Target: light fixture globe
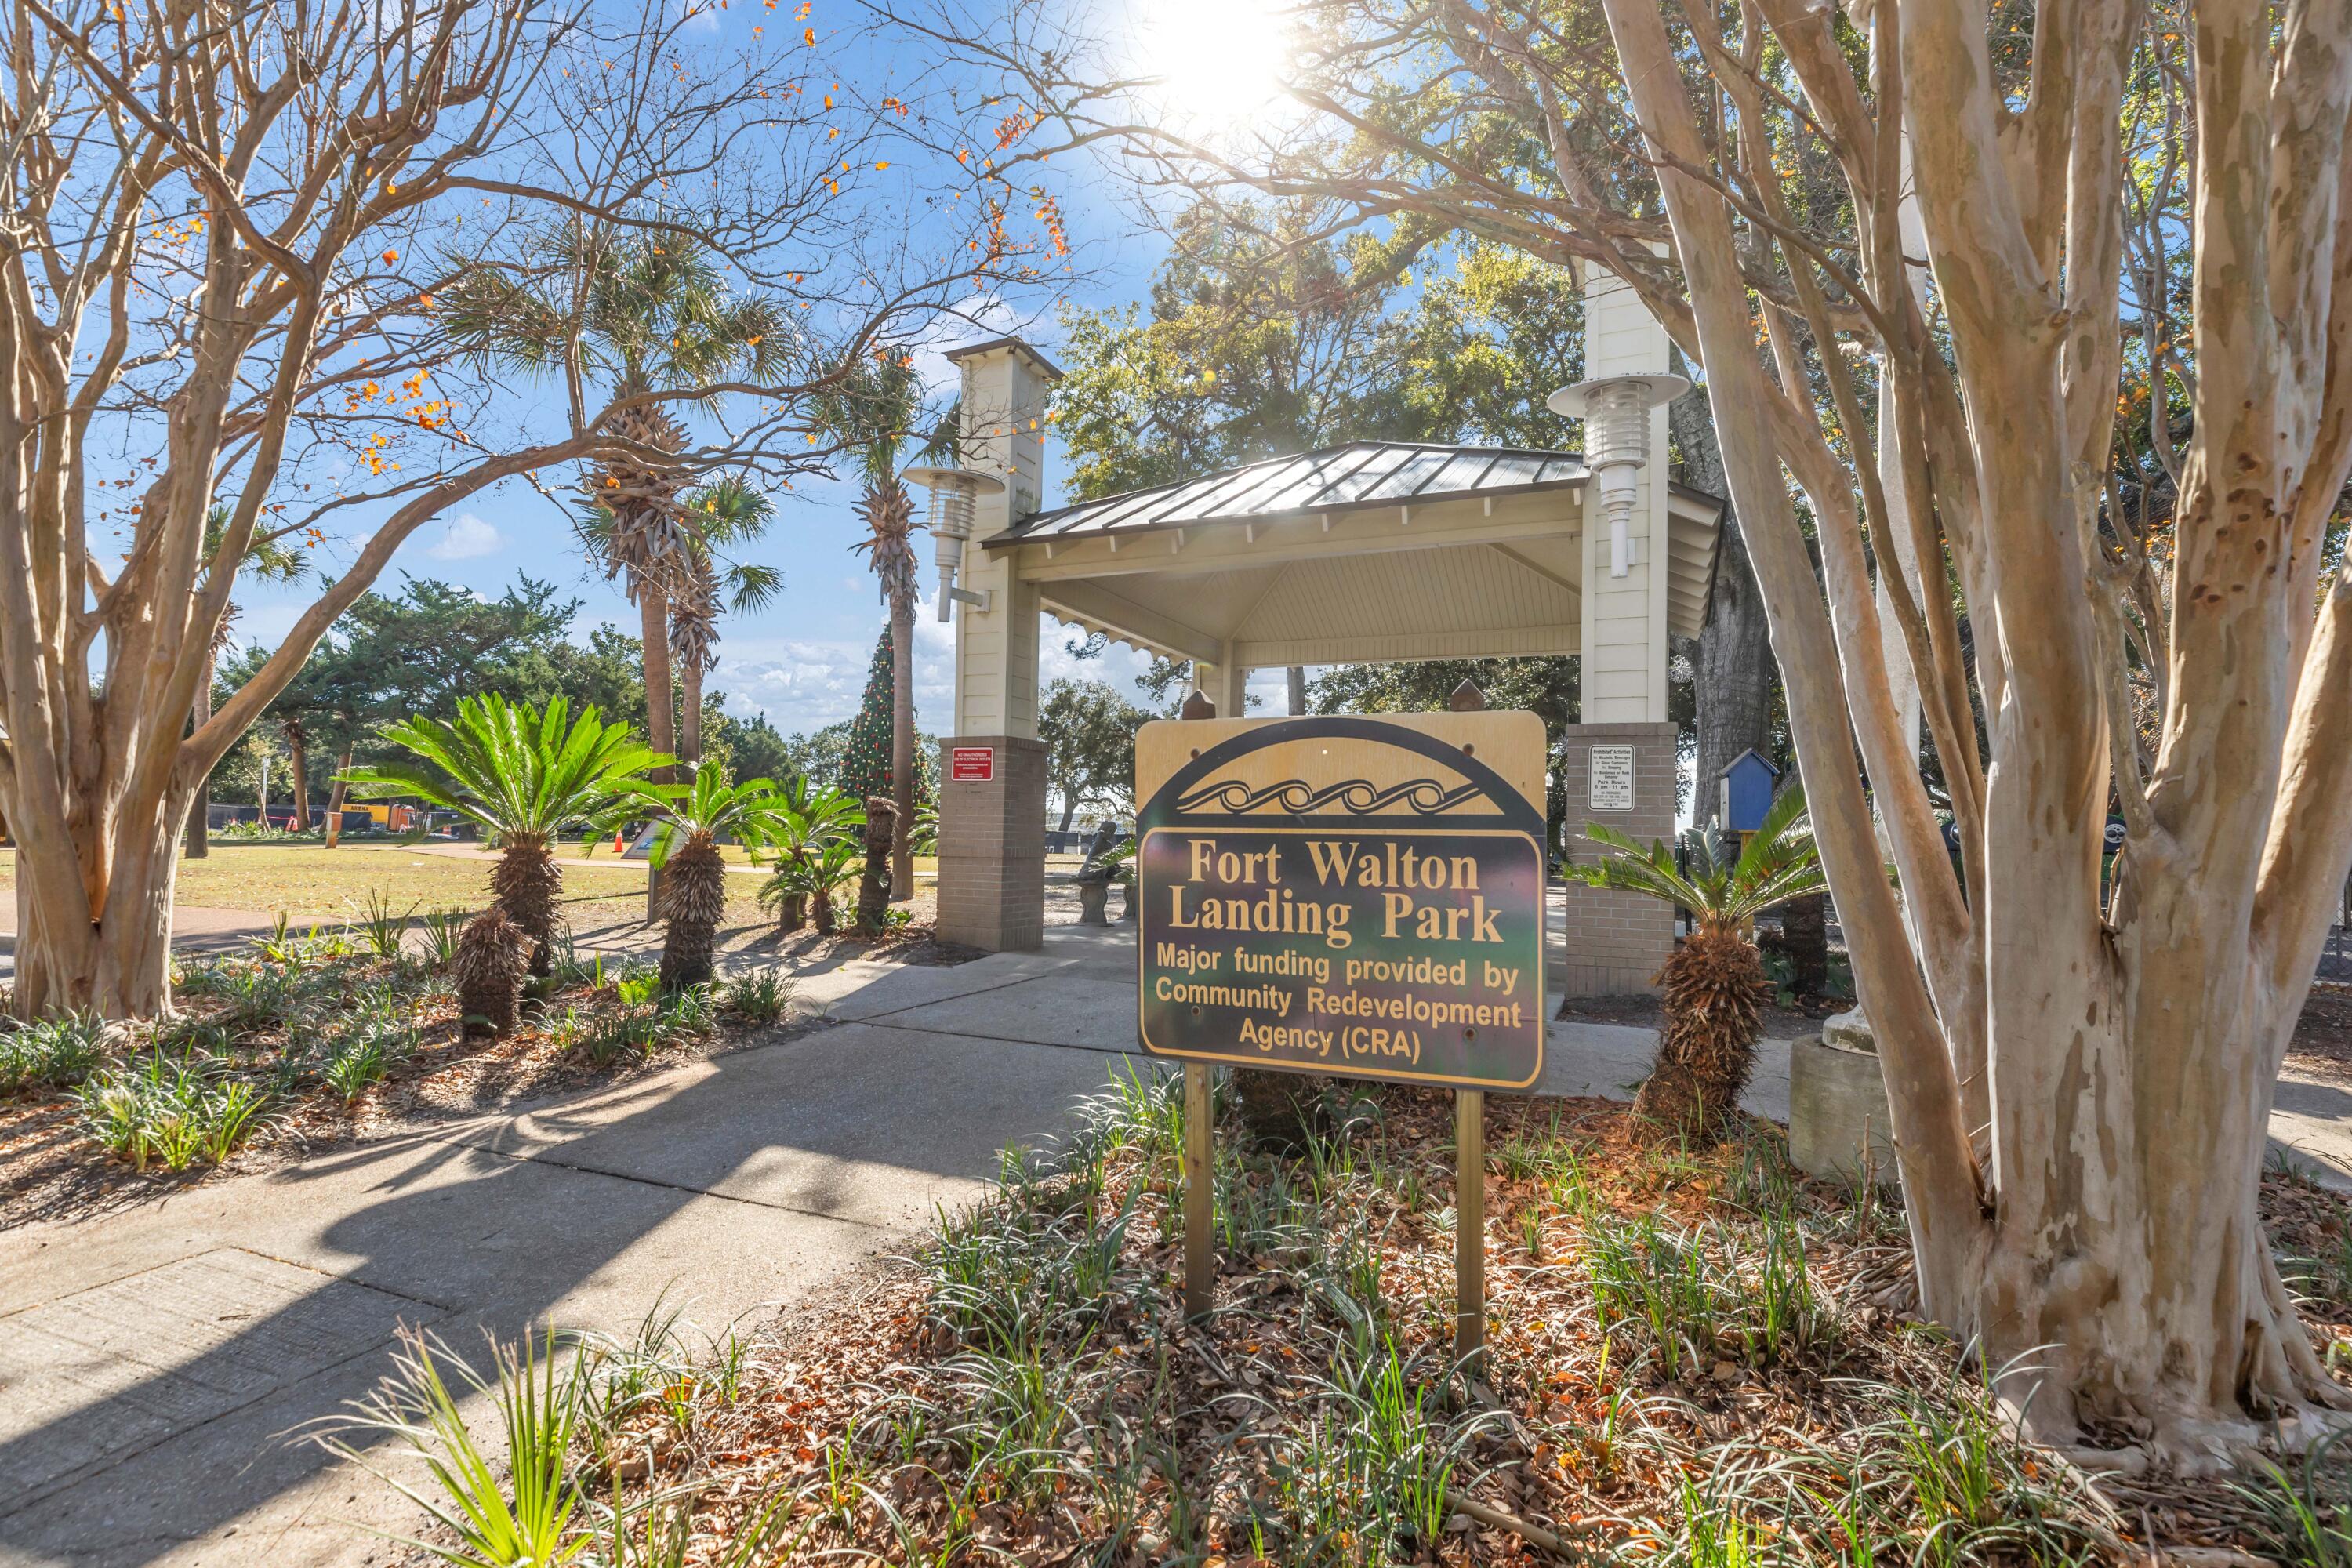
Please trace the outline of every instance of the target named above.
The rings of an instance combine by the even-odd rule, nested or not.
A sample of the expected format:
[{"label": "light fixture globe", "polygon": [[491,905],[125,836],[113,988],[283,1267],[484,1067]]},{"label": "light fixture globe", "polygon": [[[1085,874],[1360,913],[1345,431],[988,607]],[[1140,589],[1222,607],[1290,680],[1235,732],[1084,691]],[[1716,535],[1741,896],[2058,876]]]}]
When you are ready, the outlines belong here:
[{"label": "light fixture globe", "polygon": [[1691,385],[1686,378],[1670,373],[1596,378],[1552,392],[1546,406],[1558,415],[1584,421],[1583,457],[1610,528],[1612,577],[1627,576],[1630,562],[1630,519],[1638,497],[1638,475],[1650,458],[1650,411],[1686,393]]},{"label": "light fixture globe", "polygon": [[951,619],[951,605],[959,601],[986,609],[988,595],[957,586],[966,544],[973,531],[976,498],[1003,493],[1006,487],[1003,479],[982,471],[950,467],[917,466],[903,471],[902,479],[930,490],[930,509],[927,525],[932,533],[940,586],[937,603],[937,618],[943,623]]}]

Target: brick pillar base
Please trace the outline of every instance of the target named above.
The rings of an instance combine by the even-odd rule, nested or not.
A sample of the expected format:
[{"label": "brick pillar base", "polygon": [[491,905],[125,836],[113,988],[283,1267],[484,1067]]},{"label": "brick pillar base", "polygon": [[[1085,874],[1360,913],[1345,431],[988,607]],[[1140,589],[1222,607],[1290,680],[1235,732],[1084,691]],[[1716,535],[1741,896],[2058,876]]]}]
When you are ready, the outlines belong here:
[{"label": "brick pillar base", "polygon": [[[1565,727],[1562,774],[1567,813],[1565,848],[1570,862],[1591,863],[1606,852],[1582,836],[1587,822],[1598,822],[1623,832],[1645,847],[1654,838],[1671,841],[1675,832],[1678,780],[1677,727],[1671,722],[1570,724]],[[1673,951],[1675,921],[1670,905],[1641,895],[1605,891],[1572,883],[1566,889],[1565,995],[1603,995],[1654,991],[1652,978]],[[1631,809],[1619,809],[1622,796],[1611,798],[1611,785],[1622,775],[1612,767],[1601,768],[1601,793],[1595,794],[1593,754],[1596,748],[1632,750]]]},{"label": "brick pillar base", "polygon": [[[991,951],[1033,951],[1043,945],[1046,747],[1038,740],[998,735],[951,737],[941,742],[937,932],[941,939]],[[957,751],[991,752],[988,780],[955,778],[954,757]]]}]

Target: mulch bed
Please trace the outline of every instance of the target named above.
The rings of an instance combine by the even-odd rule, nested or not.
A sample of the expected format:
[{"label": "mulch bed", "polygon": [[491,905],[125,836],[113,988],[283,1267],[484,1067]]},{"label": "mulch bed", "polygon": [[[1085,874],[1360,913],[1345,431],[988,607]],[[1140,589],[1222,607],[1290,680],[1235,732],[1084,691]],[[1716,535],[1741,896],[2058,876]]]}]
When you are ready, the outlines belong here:
[{"label": "mulch bed", "polygon": [[[1487,1192],[1488,1361],[1474,1384],[1449,1368],[1454,1289],[1449,1096],[1384,1086],[1357,1100],[1342,1131],[1299,1160],[1251,1152],[1236,1128],[1222,1127],[1217,1312],[1206,1326],[1181,1323],[1173,1119],[1129,1109],[1078,1137],[1058,1165],[1016,1168],[1002,1194],[848,1298],[783,1317],[756,1337],[737,1378],[678,1375],[689,1396],[644,1407],[597,1436],[591,1496],[634,1493],[647,1536],[690,1540],[694,1563],[760,1542],[746,1561],[1144,1565],[1452,1564],[1546,1561],[2147,1562],[2146,1539],[2238,1557],[2260,1522],[2227,1485],[2111,1487],[2005,1436],[1951,1343],[1906,1312],[1910,1258],[1897,1205],[1793,1175],[1769,1123],[1710,1152],[1634,1140],[1624,1108],[1606,1101],[1489,1099]],[[1675,1350],[1599,1290],[1602,1257],[1658,1256],[1658,1237],[1707,1257],[1724,1333]],[[1371,1517],[1366,1499],[1412,1497],[1412,1468],[1350,1469],[1340,1454],[1389,1367],[1415,1440],[1454,1458],[1425,1528]],[[2271,1174],[2263,1206],[2284,1252],[2352,1252],[2344,1201],[2292,1174]],[[1986,1492],[1976,1503],[1934,1504],[1917,1455],[1937,1433],[1986,1447]],[[1776,1343],[1751,1319],[1759,1260],[1796,1240],[1806,1284]],[[2352,1340],[2340,1278],[2312,1314],[2319,1341]]]}]

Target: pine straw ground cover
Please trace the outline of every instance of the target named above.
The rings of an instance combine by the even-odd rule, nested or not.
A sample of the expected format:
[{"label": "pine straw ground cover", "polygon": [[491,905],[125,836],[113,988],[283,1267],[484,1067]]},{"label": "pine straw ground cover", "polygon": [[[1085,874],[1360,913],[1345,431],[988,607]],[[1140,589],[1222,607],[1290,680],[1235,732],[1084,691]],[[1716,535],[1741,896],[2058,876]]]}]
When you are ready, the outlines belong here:
[{"label": "pine straw ground cover", "polygon": [[527,1001],[520,1028],[498,1038],[466,1035],[447,970],[457,917],[436,919],[425,954],[402,948],[403,920],[379,913],[338,931],[278,932],[243,956],[180,962],[175,973],[176,1016],[157,1025],[121,1026],[79,1017],[16,1028],[0,1020],[0,1227],[135,1201],[226,1167],[245,1171],[285,1163],[358,1137],[470,1112],[510,1099],[623,1076],[693,1053],[725,1048],[754,1031],[799,1022],[789,980],[774,971],[756,972],[731,984],[658,994],[647,961],[616,963],[560,949],[553,973]]},{"label": "pine straw ground cover", "polygon": [[[666,1317],[627,1346],[600,1342],[543,1361],[536,1497],[571,1496],[567,1521],[497,1551],[441,1539],[458,1562],[764,1565],[769,1563],[1329,1565],[1592,1561],[1720,1566],[1772,1563],[2148,1563],[2151,1539],[2188,1562],[2237,1562],[2252,1547],[2316,1563],[2352,1561],[2332,1475],[2117,1491],[2010,1438],[1951,1343],[1883,1303],[1908,1289],[1902,1215],[1887,1199],[1800,1179],[1766,1123],[1712,1151],[1642,1145],[1628,1138],[1624,1109],[1599,1101],[1489,1100],[1489,1363],[1474,1381],[1452,1366],[1451,1105],[1443,1094],[1386,1088],[1332,1109],[1331,1131],[1292,1160],[1241,1150],[1222,1125],[1215,1208],[1221,1262],[1213,1322],[1179,1321],[1181,1098],[1157,1079],[1118,1087],[1049,1160],[1007,1155],[1003,1188],[851,1299],[789,1317],[698,1365]],[[2347,1257],[2345,1205],[2280,1172],[2266,1184],[2286,1252]],[[415,1368],[451,1352],[421,1341],[373,1413],[426,1455],[443,1452]],[[2316,1309],[2331,1342],[2345,1331],[2339,1271]],[[2299,1554],[2284,1546],[2307,1522],[2320,1546]]]}]

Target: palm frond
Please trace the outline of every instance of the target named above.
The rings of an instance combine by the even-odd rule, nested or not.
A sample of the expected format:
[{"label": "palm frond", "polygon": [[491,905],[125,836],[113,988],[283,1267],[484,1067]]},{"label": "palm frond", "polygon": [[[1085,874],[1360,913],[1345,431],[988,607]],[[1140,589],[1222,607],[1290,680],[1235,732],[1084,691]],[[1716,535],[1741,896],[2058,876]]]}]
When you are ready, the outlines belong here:
[{"label": "palm frond", "polygon": [[1638,893],[1684,906],[1706,921],[1738,921],[1826,888],[1816,843],[1801,825],[1805,807],[1801,785],[1791,783],[1776,799],[1758,831],[1748,836],[1736,858],[1714,825],[1685,835],[1685,863],[1678,868],[1663,842],[1644,847],[1622,832],[1600,823],[1588,824],[1585,837],[1612,852],[1593,865],[1570,868],[1567,875],[1595,887]]},{"label": "palm frond", "polygon": [[549,836],[577,821],[597,830],[608,828],[633,804],[645,774],[675,760],[645,746],[625,723],[604,724],[593,705],[572,718],[567,700],[558,696],[537,713],[495,693],[461,699],[455,721],[416,717],[385,725],[382,737],[414,752],[428,767],[399,763],[352,769],[340,775],[365,798],[409,793],[467,816],[497,840]]}]

